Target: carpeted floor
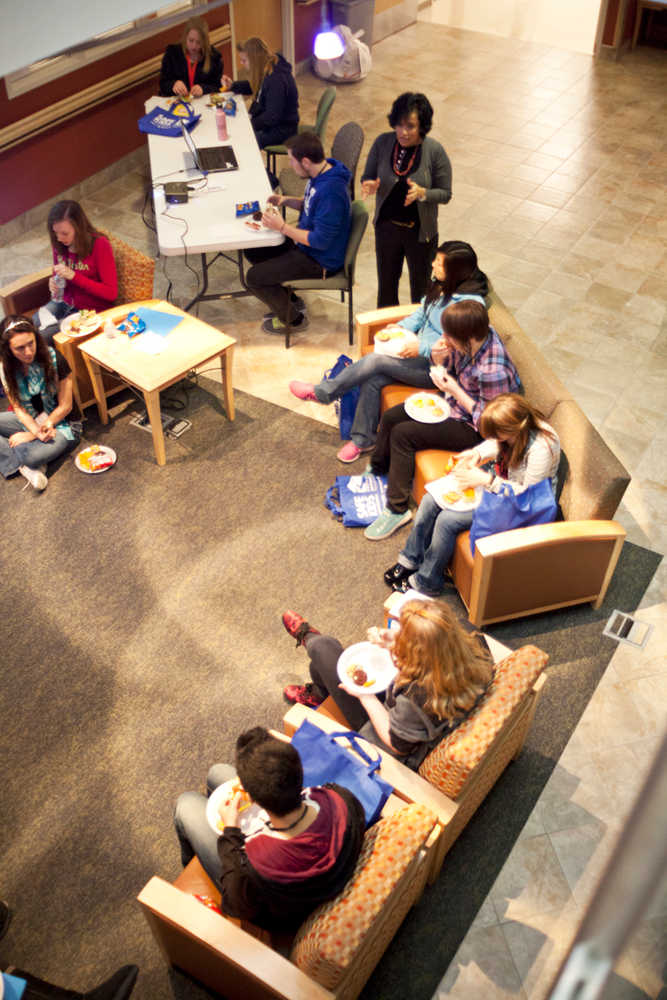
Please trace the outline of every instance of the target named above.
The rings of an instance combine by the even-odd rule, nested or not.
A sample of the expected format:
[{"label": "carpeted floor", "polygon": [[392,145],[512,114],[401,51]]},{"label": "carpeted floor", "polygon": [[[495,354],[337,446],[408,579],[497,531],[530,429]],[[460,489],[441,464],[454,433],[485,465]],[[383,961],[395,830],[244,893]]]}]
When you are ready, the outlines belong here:
[{"label": "carpeted floor", "polygon": [[[236,734],[251,723],[279,727],[283,712],[282,685],[305,676],[305,656],[285,634],[279,616],[289,606],[348,643],[363,637],[367,625],[379,622],[386,589],[380,576],[399,550],[397,538],[375,545],[336,524],[322,505],[323,492],[336,475],[335,432],[323,425],[238,392],[236,422],[229,424],[215,395],[197,388],[188,400],[194,428],[167,446],[167,466],[155,466],[150,435],[129,425],[129,414],[140,407],[126,400],[114,406],[115,420],[104,429],[89,421],[88,439],[112,444],[120,459],[109,473],[85,477],[67,458],[40,496],[13,479],[2,485],[16,543],[6,546],[3,593],[4,681],[0,698],[3,738],[1,779],[3,860],[0,893],[15,909],[14,921],[0,948],[0,959],[77,989],[88,987],[125,961],[142,968],[134,996],[139,1000],[208,995],[184,976],[167,972],[134,898],[152,873],[173,879],[180,864],[170,816],[179,791],[200,787],[210,762],[231,760]],[[549,678],[526,752],[504,776],[450,854],[441,878],[410,916],[364,992],[364,997],[430,996],[522,826],[607,663],[615,644],[599,635],[612,606],[635,607],[660,558],[631,544],[624,550],[606,606],[596,614],[586,607],[497,627],[493,634],[514,647],[529,639],[550,653]]]}]

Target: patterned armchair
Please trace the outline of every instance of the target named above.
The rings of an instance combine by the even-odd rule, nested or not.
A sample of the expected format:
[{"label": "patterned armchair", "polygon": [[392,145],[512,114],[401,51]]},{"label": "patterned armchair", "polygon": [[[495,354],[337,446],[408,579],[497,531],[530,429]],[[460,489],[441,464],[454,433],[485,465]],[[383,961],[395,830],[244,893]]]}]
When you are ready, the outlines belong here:
[{"label": "patterned armchair", "polygon": [[[507,765],[519,755],[527,737],[541,689],[546,679],[543,671],[548,661],[548,655],[531,644],[513,652],[497,644],[507,654],[497,663],[493,682],[485,696],[467,720],[442,740],[426,758],[416,774],[390,755],[382,753],[381,775],[394,786],[396,795],[405,801],[426,803],[437,816],[441,832],[433,854],[430,881],[439,875],[445,855]],[[347,724],[330,698],[315,711],[296,704],[284,716],[284,731],[290,736],[306,717],[327,731],[334,731]]]},{"label": "patterned armchair", "polygon": [[[459,536],[449,571],[468,612],[470,623],[479,626],[589,601],[595,609],[602,604],[625,538],[625,529],[612,519],[631,478],[542,355],[494,292],[490,293],[489,317],[517,368],[528,400],[537,407],[558,433],[563,449],[560,504],[565,521],[502,532],[480,540],[472,557],[468,531]],[[416,306],[396,306],[356,315],[359,348],[362,355],[373,349],[374,334],[388,323],[397,322],[414,310]],[[421,502],[426,484],[444,475],[450,452],[426,449],[417,453],[413,490],[414,501]],[[382,391],[383,410],[400,403],[415,390],[403,385],[388,385]]]},{"label": "patterned armchair", "polygon": [[353,876],[339,896],[317,908],[303,924],[292,941],[272,940],[269,933],[220,915],[197,900],[195,894],[208,896],[219,903],[220,893],[194,858],[173,885],[157,877],[152,877],[137,897],[165,959],[228,998],[302,1000],[352,1000],[358,995],[411,906],[421,896],[431,865],[431,851],[440,832],[434,814],[424,806],[399,803],[391,796],[382,818],[366,832],[362,850]]}]

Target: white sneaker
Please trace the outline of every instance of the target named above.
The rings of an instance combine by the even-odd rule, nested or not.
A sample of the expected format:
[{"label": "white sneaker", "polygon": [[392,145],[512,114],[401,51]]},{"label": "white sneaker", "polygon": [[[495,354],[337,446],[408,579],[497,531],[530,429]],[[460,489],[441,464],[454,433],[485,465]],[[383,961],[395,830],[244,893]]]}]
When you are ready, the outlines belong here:
[{"label": "white sneaker", "polygon": [[45,474],[45,470],[46,466],[41,466],[38,468],[31,468],[22,464],[18,471],[33,487],[36,491],[41,491],[45,490],[48,484],[48,480]]}]

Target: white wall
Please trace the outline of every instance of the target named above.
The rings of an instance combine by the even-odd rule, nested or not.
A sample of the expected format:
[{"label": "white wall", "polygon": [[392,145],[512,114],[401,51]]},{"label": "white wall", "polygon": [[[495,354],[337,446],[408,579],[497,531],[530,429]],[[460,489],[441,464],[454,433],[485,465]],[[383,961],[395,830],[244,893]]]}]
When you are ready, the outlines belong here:
[{"label": "white wall", "polygon": [[593,52],[600,4],[600,0],[433,0],[431,12],[425,16],[434,22],[453,27],[499,35],[503,37],[535,42],[589,54]]}]

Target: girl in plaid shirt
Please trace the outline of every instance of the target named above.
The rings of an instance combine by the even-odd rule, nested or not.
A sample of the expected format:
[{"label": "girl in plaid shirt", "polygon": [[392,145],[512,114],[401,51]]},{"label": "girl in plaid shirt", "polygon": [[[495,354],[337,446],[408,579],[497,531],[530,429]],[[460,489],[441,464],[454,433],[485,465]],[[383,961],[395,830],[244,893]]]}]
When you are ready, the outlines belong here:
[{"label": "girl in plaid shirt", "polygon": [[520,391],[521,385],[517,371],[496,331],[490,326],[486,308],[478,302],[467,300],[453,304],[442,315],[443,337],[432,348],[432,360],[443,369],[431,369],[433,383],[446,395],[450,408],[450,417],[439,423],[421,423],[407,416],[403,403],[384,412],[379,428],[376,446],[371,458],[370,469],[375,474],[388,473],[388,506],[364,532],[371,541],[387,537],[411,520],[412,514],[408,507],[417,451],[425,449],[441,449],[456,452],[475,447],[482,439],[478,429],[482,411],[487,403],[499,394]]}]

